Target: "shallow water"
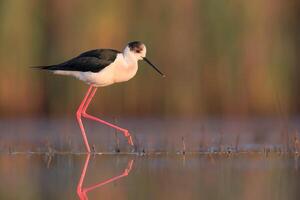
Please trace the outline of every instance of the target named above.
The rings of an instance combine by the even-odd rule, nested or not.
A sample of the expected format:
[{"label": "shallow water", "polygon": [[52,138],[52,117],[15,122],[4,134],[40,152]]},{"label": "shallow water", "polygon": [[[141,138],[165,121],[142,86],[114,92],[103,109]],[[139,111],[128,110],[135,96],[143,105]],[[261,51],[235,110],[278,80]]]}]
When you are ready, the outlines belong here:
[{"label": "shallow water", "polygon": [[[105,119],[129,130],[133,137],[139,151],[154,152],[152,151],[174,152],[181,151],[183,147],[183,139],[187,151],[197,152],[208,151],[223,151],[228,149],[247,150],[256,150],[261,151],[265,148],[287,150],[287,148],[293,149],[293,140],[296,135],[300,139],[300,122],[298,118],[285,122],[279,119],[271,119],[267,118],[259,119],[247,119],[243,120],[239,119],[185,119],[163,118],[142,118],[136,119],[130,118],[117,120],[105,117]],[[50,150],[62,152],[84,152],[85,150],[82,140],[80,130],[75,118],[65,119],[43,119],[19,119],[15,120],[4,119],[0,120],[0,152],[26,152],[30,151],[39,152],[45,152]],[[96,152],[113,152],[118,148],[123,152],[130,151],[123,135],[104,125],[86,120],[83,120],[84,124],[90,144]]]},{"label": "shallow water", "polygon": [[[298,158],[298,153],[300,149],[299,142],[295,144],[295,138],[299,136],[300,124],[298,118],[285,123],[275,119],[235,120],[211,119],[140,119],[134,119],[116,120],[116,124],[129,129],[134,137],[137,148],[137,153],[130,153],[130,149],[122,135],[107,127],[88,121],[84,121],[90,143],[97,154],[89,156],[83,153],[85,151],[78,126],[75,119],[36,119],[0,120],[0,199],[17,200],[22,199],[38,200],[67,199],[131,199],[152,199],[198,199],[260,199],[264,200],[289,199],[300,199],[300,178]],[[116,153],[116,149],[120,149],[121,153]]]},{"label": "shallow water", "polygon": [[[271,155],[267,157],[258,153],[243,155],[219,156],[214,154],[208,155],[151,155],[147,156],[125,155],[98,155],[94,156],[80,155],[55,155],[51,157],[44,155],[0,155],[0,199],[77,199],[86,197],[88,199],[152,199],[223,199],[265,199],[299,199],[300,173],[298,169],[299,165],[294,157]],[[80,186],[80,176],[82,181],[82,186]]]}]

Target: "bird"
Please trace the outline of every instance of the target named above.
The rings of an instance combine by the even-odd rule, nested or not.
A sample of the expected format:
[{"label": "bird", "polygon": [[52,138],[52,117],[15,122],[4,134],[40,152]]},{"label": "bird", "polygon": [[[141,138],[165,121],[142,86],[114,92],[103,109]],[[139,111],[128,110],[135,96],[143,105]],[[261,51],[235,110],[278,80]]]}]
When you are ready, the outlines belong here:
[{"label": "bird", "polygon": [[91,150],[85,129],[82,122],[82,118],[89,119],[104,124],[121,132],[127,139],[129,145],[134,146],[132,137],[128,130],[89,114],[86,111],[94,96],[98,88],[108,86],[113,84],[127,81],[131,79],[136,75],[138,68],[138,61],[142,60],[149,64],[149,65],[163,77],[165,76],[146,56],[146,47],[144,43],[140,41],[133,41],[128,43],[122,52],[114,49],[96,49],[87,51],[77,56],[59,64],[40,66],[34,66],[34,68],[53,72],[54,74],[72,76],[88,84],[89,87],[85,95],[76,112],[76,118],[80,128],[84,144],[87,152],[90,154]]}]

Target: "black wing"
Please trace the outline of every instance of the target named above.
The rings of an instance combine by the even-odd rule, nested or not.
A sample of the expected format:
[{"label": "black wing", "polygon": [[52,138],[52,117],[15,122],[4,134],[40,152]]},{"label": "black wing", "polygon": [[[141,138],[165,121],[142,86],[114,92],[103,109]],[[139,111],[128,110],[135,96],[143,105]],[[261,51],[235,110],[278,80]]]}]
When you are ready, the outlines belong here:
[{"label": "black wing", "polygon": [[95,49],[97,50],[92,50],[85,52],[74,58],[70,60],[60,64],[48,66],[42,66],[38,67],[38,68],[50,70],[60,70],[69,71],[94,72],[98,72],[105,68],[107,66],[114,62],[116,58],[118,53],[122,53],[121,52],[116,50],[110,49]]}]

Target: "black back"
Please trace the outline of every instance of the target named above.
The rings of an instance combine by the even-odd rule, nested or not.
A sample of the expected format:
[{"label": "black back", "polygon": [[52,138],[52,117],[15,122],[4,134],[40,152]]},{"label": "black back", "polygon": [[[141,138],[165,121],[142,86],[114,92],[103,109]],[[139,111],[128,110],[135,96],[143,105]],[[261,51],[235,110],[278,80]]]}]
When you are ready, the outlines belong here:
[{"label": "black back", "polygon": [[96,50],[91,50],[83,53],[78,56],[63,63],[55,65],[47,66],[43,66],[39,68],[50,70],[55,70],[72,71],[91,72],[95,72],[95,73],[100,71],[115,61],[117,54],[122,52],[116,50],[110,49],[94,49]]}]

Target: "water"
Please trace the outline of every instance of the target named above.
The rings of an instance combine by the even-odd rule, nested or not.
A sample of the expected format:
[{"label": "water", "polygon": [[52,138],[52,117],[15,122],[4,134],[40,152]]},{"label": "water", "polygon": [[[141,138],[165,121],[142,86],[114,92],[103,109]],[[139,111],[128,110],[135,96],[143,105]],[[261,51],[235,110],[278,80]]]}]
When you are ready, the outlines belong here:
[{"label": "water", "polygon": [[[72,199],[126,199],[131,200],[170,199],[174,200],[185,199],[260,199],[264,200],[289,199],[300,199],[300,178],[298,157],[299,143],[295,142],[298,137],[299,124],[297,119],[289,121],[288,125],[273,119],[239,120],[225,120],[215,119],[211,120],[147,119],[135,119],[117,120],[116,123],[129,129],[134,136],[138,151],[132,154],[123,136],[104,126],[85,121],[88,137],[97,154],[90,155],[84,154],[84,148],[75,119],[21,119],[17,120],[0,120],[0,132],[0,199],[10,200],[27,199],[33,200]],[[121,153],[116,153],[116,148],[121,149]]]},{"label": "water", "polygon": [[[1,178],[0,189],[0,199],[28,199],[32,200],[39,199],[79,199],[77,187],[83,200],[84,193],[89,200],[96,199],[163,199],[234,199],[299,199],[300,174],[298,161],[293,157],[274,155],[265,156],[257,153],[252,154],[224,156],[213,155],[153,155],[145,156],[123,155],[100,155],[88,157],[87,155],[56,155],[50,158],[44,155],[0,155],[0,174]],[[82,187],[78,184],[82,175]]]},{"label": "water", "polygon": [[[129,129],[140,152],[143,150],[149,152],[157,151],[170,152],[174,152],[181,151],[183,147],[183,138],[186,147],[186,151],[198,152],[199,151],[217,151],[237,148],[240,150],[256,150],[260,151],[267,147],[270,148],[283,148],[281,149],[293,148],[293,140],[296,135],[299,139],[300,126],[299,119],[294,119],[284,123],[278,119],[249,119],[245,120],[237,119],[193,119],[155,118],[123,119],[103,118],[120,126]],[[26,152],[30,151],[39,152],[43,152],[51,150],[62,152],[81,152],[85,151],[81,136],[80,130],[74,117],[70,119],[36,119],[0,120],[0,152]],[[112,152],[116,150],[116,146],[119,142],[118,148],[123,152],[130,151],[123,135],[106,126],[91,121],[83,120],[91,146],[98,152]]]}]

